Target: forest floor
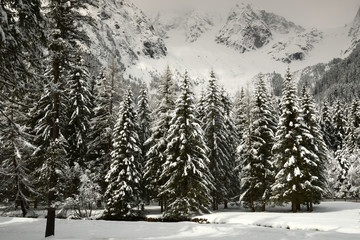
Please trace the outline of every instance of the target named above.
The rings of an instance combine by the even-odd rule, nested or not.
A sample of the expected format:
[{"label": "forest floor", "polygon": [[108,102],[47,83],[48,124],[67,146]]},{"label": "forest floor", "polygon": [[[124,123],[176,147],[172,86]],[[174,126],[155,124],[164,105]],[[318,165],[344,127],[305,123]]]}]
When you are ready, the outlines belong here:
[{"label": "forest floor", "polygon": [[[191,222],[166,223],[152,222],[125,222],[119,221],[85,220],[56,219],[55,236],[46,239],[71,240],[107,240],[140,239],[238,239],[254,240],[258,239],[275,240],[288,239],[295,240],[299,239],[316,240],[360,239],[360,202],[328,201],[315,206],[313,213],[305,212],[291,213],[289,206],[270,208],[265,212],[250,212],[236,206],[232,206],[228,209],[221,209],[211,214],[199,216],[208,220],[209,224],[202,224]],[[41,216],[37,218],[0,217],[0,240],[27,240],[44,239],[46,219]],[[160,217],[159,208],[155,206],[149,206],[145,208],[149,217]]]}]

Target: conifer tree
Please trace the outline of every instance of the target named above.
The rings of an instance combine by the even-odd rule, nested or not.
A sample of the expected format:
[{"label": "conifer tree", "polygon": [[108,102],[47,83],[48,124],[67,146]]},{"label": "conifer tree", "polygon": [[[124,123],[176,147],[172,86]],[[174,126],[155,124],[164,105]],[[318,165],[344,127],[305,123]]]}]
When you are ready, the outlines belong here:
[{"label": "conifer tree", "polygon": [[288,68],[284,84],[283,93],[280,105],[281,109],[281,114],[275,138],[275,143],[273,148],[274,158],[274,162],[276,171],[275,180],[271,188],[272,194],[271,200],[278,203],[291,202],[291,207],[293,212],[296,212],[301,204],[305,201],[305,193],[307,177],[309,166],[313,166],[312,161],[306,157],[309,152],[306,148],[305,141],[305,136],[309,135],[309,132],[303,122],[304,121],[301,115],[301,111],[299,107],[295,89],[291,80],[292,78],[290,71]]},{"label": "conifer tree", "polygon": [[[262,208],[262,211],[265,211],[265,205],[269,200],[271,192],[270,188],[274,178],[274,169],[272,161],[272,154],[271,150],[274,143],[274,131],[276,124],[276,120],[273,115],[273,110],[271,105],[271,101],[267,93],[265,85],[261,76],[261,74],[255,90],[254,99],[252,104],[251,119],[250,130],[248,131],[247,138],[251,138],[244,142],[247,146],[243,149],[249,148],[251,149],[252,155],[250,161],[248,160],[247,166],[251,169],[250,174],[254,178],[252,184],[244,183],[243,193],[242,196],[246,199],[246,192],[252,193],[252,195],[249,199],[253,201],[258,201]],[[250,207],[254,210],[254,202],[250,203]],[[246,184],[252,187],[250,190],[246,188]]]},{"label": "conifer tree", "polygon": [[176,103],[176,107],[173,118],[170,123],[169,133],[167,137],[167,148],[165,152],[167,158],[163,168],[163,172],[161,178],[167,180],[160,190],[160,195],[167,196],[168,205],[164,213],[164,217],[180,219],[189,217],[203,213],[208,213],[211,200],[210,193],[213,187],[213,179],[209,169],[209,160],[206,155],[207,151],[203,136],[203,132],[199,123],[195,116],[196,114],[194,99],[189,78],[185,72],[183,84],[181,88],[182,92]]},{"label": "conifer tree", "polygon": [[[63,127],[69,123],[68,119],[61,117],[66,114],[68,103],[65,92],[66,81],[69,77],[69,74],[77,64],[76,53],[81,48],[80,44],[88,44],[89,40],[84,30],[80,30],[79,25],[79,21],[90,22],[92,19],[81,13],[81,9],[86,9],[87,5],[92,3],[92,0],[77,1],[59,0],[49,0],[46,6],[47,8],[46,15],[49,20],[49,29],[51,29],[48,37],[49,49],[49,62],[47,70],[47,76],[49,80],[48,85],[51,88],[46,91],[50,93],[51,98],[49,103],[51,114],[51,125],[44,129],[50,129],[52,149],[50,148],[51,155],[54,159],[49,162],[54,163],[64,156],[55,156],[54,154],[61,153],[58,150],[66,147],[58,145],[67,141],[62,136],[65,132]],[[47,226],[45,236],[49,236],[54,235],[55,216],[55,209],[51,206],[55,199],[55,192],[52,190],[56,188],[56,173],[50,173],[48,201],[49,206],[48,211]],[[56,168],[50,164],[48,170],[55,170]]]},{"label": "conifer tree", "polygon": [[155,119],[151,130],[152,134],[145,144],[149,147],[149,151],[147,153],[147,158],[145,166],[144,178],[146,179],[147,185],[147,189],[152,198],[158,198],[163,211],[165,196],[157,195],[159,194],[158,189],[168,180],[160,177],[163,171],[163,165],[166,160],[166,155],[163,154],[167,147],[167,133],[170,127],[170,122],[175,103],[174,85],[170,68],[168,67],[163,77],[157,93],[160,97],[159,107],[154,111]]},{"label": "conifer tree", "polygon": [[334,147],[335,151],[342,149],[343,145],[343,139],[345,136],[345,127],[346,123],[344,113],[344,107],[340,100],[336,100],[333,107],[332,112],[334,128]]},{"label": "conifer tree", "polygon": [[235,124],[233,119],[233,115],[232,108],[233,110],[233,105],[227,93],[223,87],[220,92],[221,98],[221,102],[223,107],[224,113],[224,117],[227,135],[226,137],[229,145],[229,148],[227,153],[229,161],[227,165],[228,167],[226,179],[227,179],[226,184],[226,188],[228,189],[227,194],[224,199],[224,208],[228,208],[227,204],[229,200],[238,194],[239,190],[239,172],[236,167],[237,155],[236,149],[238,148],[239,137],[237,133]]},{"label": "conifer tree", "polygon": [[29,157],[34,149],[34,147],[29,140],[31,139],[27,131],[28,130],[24,124],[27,118],[21,110],[19,105],[12,102],[8,101],[5,108],[3,114],[0,115],[0,121],[5,124],[1,127],[0,142],[1,145],[0,150],[1,154],[0,159],[0,190],[2,193],[0,196],[0,201],[8,202],[15,208],[20,205],[23,217],[25,217],[29,209],[30,198],[31,194],[35,193],[29,172],[28,166],[30,165]]},{"label": "conifer tree", "polygon": [[131,90],[129,90],[118,116],[114,129],[113,137],[112,141],[113,149],[111,153],[111,162],[110,169],[106,175],[106,181],[108,185],[105,195],[106,203],[106,208],[104,213],[105,218],[112,219],[122,218],[128,216],[133,216],[138,214],[134,207],[138,206],[140,198],[139,184],[141,176],[140,171],[141,150],[139,143],[138,126],[136,122],[136,115],[133,104],[132,94]]},{"label": "conifer tree", "polygon": [[212,193],[212,204],[213,210],[217,210],[219,205],[228,194],[228,187],[230,184],[229,173],[233,172],[230,158],[232,149],[228,129],[226,125],[226,120],[224,107],[221,101],[221,97],[214,72],[212,70],[206,95],[204,110],[205,114],[206,114],[202,120],[203,124],[202,127],[205,134],[205,142],[209,149],[208,157],[210,161],[210,165],[209,167],[215,181],[215,188]]},{"label": "conifer tree", "polygon": [[315,108],[315,104],[313,100],[310,96],[305,87],[302,92],[301,103],[302,113],[302,117],[307,128],[309,132],[304,138],[305,138],[304,144],[306,149],[310,152],[306,155],[305,162],[308,166],[305,173],[307,178],[305,184],[305,200],[307,204],[308,211],[313,211],[313,203],[318,203],[322,198],[326,184],[325,170],[325,166],[328,156],[328,151],[321,132],[317,117],[318,114]]},{"label": "conifer tree", "polygon": [[329,149],[332,149],[333,151],[337,151],[336,150],[334,147],[334,140],[335,142],[334,135],[334,128],[330,111],[328,103],[325,99],[323,102],[321,114],[321,118],[320,122],[324,140]]},{"label": "conifer tree", "polygon": [[[114,108],[114,83],[113,85],[114,78],[108,79],[105,74],[104,69],[102,69],[97,79],[94,88],[94,97],[93,116],[90,121],[90,139],[87,153],[90,159],[90,164],[91,172],[95,173],[108,172],[110,165],[110,158],[112,134],[116,119]],[[101,174],[97,174],[95,181],[100,185],[102,194],[106,189],[106,182]]]},{"label": "conifer tree", "polygon": [[[151,125],[151,119],[150,115],[151,113],[149,108],[147,91],[145,85],[143,85],[138,98],[138,104],[137,113],[139,129],[139,143],[141,151],[141,173],[143,176],[147,158],[146,155],[149,149],[149,146],[145,144],[148,138],[149,139],[151,135],[150,127],[151,129],[150,123]],[[141,188],[143,197],[149,204],[150,198],[149,200],[149,195],[146,189],[146,183],[144,180],[141,184]]]},{"label": "conifer tree", "polygon": [[242,135],[247,131],[248,123],[248,113],[249,109],[248,108],[248,98],[245,94],[243,87],[240,92],[237,92],[235,96],[234,109],[234,122],[236,129],[239,141],[238,143],[239,145],[242,138]]},{"label": "conifer tree", "polygon": [[92,113],[92,108],[91,101],[92,97],[89,84],[90,78],[87,68],[81,55],[77,55],[77,65],[73,66],[70,72],[70,77],[67,86],[67,91],[69,96],[69,106],[67,109],[69,122],[66,133],[68,141],[68,151],[71,166],[73,166],[76,161],[81,167],[85,168],[87,164],[85,164],[89,139],[88,133],[90,130],[90,120]]}]

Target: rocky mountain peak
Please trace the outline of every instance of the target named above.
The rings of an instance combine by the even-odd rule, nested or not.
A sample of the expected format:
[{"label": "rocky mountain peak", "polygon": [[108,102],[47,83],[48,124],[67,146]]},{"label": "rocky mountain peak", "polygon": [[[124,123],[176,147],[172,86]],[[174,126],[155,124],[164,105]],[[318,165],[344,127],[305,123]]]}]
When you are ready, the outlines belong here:
[{"label": "rocky mountain peak", "polygon": [[249,51],[258,49],[269,43],[272,38],[272,34],[271,31],[265,22],[262,20],[260,12],[256,10],[250,5],[240,4],[242,5],[236,5],[231,11],[227,20],[225,24],[219,32],[216,37],[216,42],[222,44],[232,47],[241,52]]}]

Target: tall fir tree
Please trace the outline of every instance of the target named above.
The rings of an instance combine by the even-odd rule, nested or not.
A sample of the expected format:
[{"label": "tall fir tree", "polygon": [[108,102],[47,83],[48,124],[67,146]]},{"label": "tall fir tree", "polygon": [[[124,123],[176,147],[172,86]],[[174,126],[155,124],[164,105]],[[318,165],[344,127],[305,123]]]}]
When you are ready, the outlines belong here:
[{"label": "tall fir tree", "polygon": [[333,107],[332,111],[334,130],[334,147],[335,151],[342,149],[343,145],[343,139],[345,136],[345,129],[346,123],[344,113],[344,107],[340,100],[336,100]]},{"label": "tall fir tree", "polygon": [[[145,166],[147,159],[146,153],[148,152],[149,148],[149,146],[145,144],[148,138],[149,139],[151,135],[151,116],[150,118],[151,113],[149,108],[147,90],[145,85],[143,85],[141,89],[140,94],[138,98],[138,104],[137,113],[139,129],[139,143],[141,150],[141,162],[140,166],[141,168],[141,174],[143,175],[144,174]],[[148,203],[150,202],[150,198],[149,194],[146,189],[146,181],[143,180],[141,184],[142,195],[144,199]]]},{"label": "tall fir tree", "polygon": [[182,92],[176,103],[176,107],[173,118],[170,123],[169,133],[167,137],[167,148],[165,152],[167,158],[163,168],[163,172],[161,178],[166,179],[165,183],[160,189],[160,195],[166,195],[168,205],[164,213],[164,217],[179,219],[186,218],[203,213],[208,213],[211,200],[211,191],[213,187],[213,179],[209,169],[209,160],[207,157],[207,150],[199,120],[195,118],[196,113],[193,92],[192,94],[190,80],[185,72],[183,84],[181,88]]},{"label": "tall fir tree", "polygon": [[1,144],[0,150],[1,154],[0,159],[0,190],[3,194],[0,194],[0,201],[4,202],[8,202],[13,209],[20,205],[23,217],[25,217],[30,207],[30,196],[36,193],[32,181],[28,167],[30,164],[31,159],[30,157],[35,147],[30,143],[31,137],[27,132],[28,130],[24,122],[28,119],[23,112],[18,108],[22,108],[18,104],[8,101],[4,110],[4,115],[0,114],[0,122],[5,123],[1,128],[0,140]]},{"label": "tall fir tree", "polygon": [[205,115],[202,120],[203,124],[202,127],[205,134],[205,142],[209,149],[208,157],[210,161],[210,170],[215,182],[215,188],[212,192],[212,204],[213,210],[217,210],[220,203],[224,201],[230,190],[229,187],[231,179],[229,179],[229,173],[233,172],[231,161],[231,153],[232,149],[231,146],[229,129],[226,125],[226,120],[224,107],[221,101],[221,97],[220,92],[214,72],[212,70],[209,82],[204,108]]},{"label": "tall fir tree", "polygon": [[237,133],[235,124],[233,119],[233,115],[232,108],[233,110],[233,105],[227,92],[222,88],[220,93],[222,106],[224,111],[225,125],[227,130],[227,134],[226,138],[229,143],[229,149],[227,153],[229,162],[228,163],[228,169],[226,179],[227,179],[226,183],[226,187],[228,190],[227,194],[224,199],[224,208],[228,207],[227,203],[231,200],[238,194],[239,190],[239,172],[236,167],[237,155],[237,151],[236,151],[239,141],[239,137]]},{"label": "tall fir tree", "polygon": [[306,171],[305,194],[305,202],[307,203],[307,207],[308,211],[313,211],[313,203],[319,203],[323,196],[326,185],[326,179],[325,172],[326,162],[328,158],[328,150],[321,132],[321,128],[317,118],[318,114],[316,110],[314,101],[307,91],[308,90],[304,87],[302,91],[301,102],[302,113],[302,117],[307,128],[309,132],[305,137],[305,148],[310,152],[306,155],[305,162],[308,168]]},{"label": "tall fir tree", "polygon": [[246,96],[243,87],[240,92],[237,92],[235,96],[234,109],[234,121],[239,141],[238,143],[239,145],[242,138],[242,135],[246,133],[248,125],[248,110],[249,112],[248,105],[248,97],[250,96]]},{"label": "tall fir tree", "polygon": [[139,205],[140,197],[140,192],[139,185],[141,178],[140,169],[141,153],[136,114],[134,108],[133,98],[131,90],[129,90],[120,110],[114,129],[112,144],[113,145],[113,149],[111,153],[111,164],[110,169],[106,175],[106,181],[108,185],[105,195],[106,203],[106,208],[104,214],[105,218],[112,219],[117,219],[129,216],[133,216],[139,214],[139,212],[133,208]]},{"label": "tall fir tree", "polygon": [[[276,126],[276,120],[274,115],[273,117],[273,111],[270,98],[267,93],[265,85],[261,75],[260,75],[254,94],[254,99],[252,105],[252,110],[250,111],[251,117],[251,124],[248,125],[250,129],[245,137],[250,138],[244,142],[245,146],[242,150],[251,148],[252,156],[244,155],[251,158],[245,161],[247,165],[244,164],[244,170],[249,169],[244,173],[250,174],[252,177],[247,176],[248,180],[244,179],[243,181],[242,197],[248,199],[248,203],[254,211],[254,201],[257,201],[261,207],[263,212],[265,211],[265,207],[269,200],[271,193],[271,185],[274,180],[274,169],[272,161],[272,154],[271,150],[273,146]],[[244,181],[250,181],[253,183],[245,183]],[[247,192],[253,195],[247,196]]]},{"label": "tall fir tree", "polygon": [[[94,88],[94,97],[93,116],[90,120],[90,139],[87,154],[90,160],[90,168],[93,173],[98,172],[96,173],[108,172],[110,165],[110,154],[112,147],[111,140],[112,142],[112,134],[116,119],[114,105],[114,96],[113,92],[115,91],[114,86],[114,76],[109,79],[106,77],[105,70],[102,69],[97,79]],[[95,181],[100,185],[102,194],[104,193],[107,185],[102,175],[98,173],[95,177]]]},{"label": "tall fir tree", "polygon": [[84,60],[81,55],[77,55],[77,65],[73,66],[70,72],[70,77],[67,86],[67,90],[69,97],[69,106],[67,109],[69,122],[66,133],[68,141],[68,151],[70,162],[72,166],[75,162],[85,169],[86,165],[87,147],[89,143],[89,139],[88,132],[90,132],[90,119],[92,115],[92,109],[91,100],[93,97],[90,91],[90,78],[87,67]]},{"label": "tall fir tree", "polygon": [[[88,5],[92,3],[92,0],[77,1],[59,0],[49,0],[46,5],[46,16],[49,20],[49,27],[48,42],[49,50],[48,59],[49,63],[46,72],[48,80],[47,86],[49,87],[46,91],[48,98],[47,104],[49,106],[50,116],[43,115],[42,119],[50,117],[51,121],[42,121],[51,124],[44,127],[42,132],[49,132],[51,137],[51,146],[48,151],[54,160],[48,162],[47,166],[49,171],[56,170],[56,167],[51,165],[63,158],[63,156],[54,156],[61,153],[57,150],[66,148],[67,142],[65,138],[65,130],[69,119],[65,118],[69,102],[65,92],[66,83],[69,78],[71,72],[77,64],[76,54],[81,47],[81,44],[89,44],[89,39],[84,30],[79,29],[79,22],[91,22],[92,19],[81,12],[82,9],[86,9]],[[55,199],[55,191],[57,183],[57,174],[53,172],[49,174],[49,192],[47,195],[49,205],[48,210],[47,226],[45,236],[49,236],[54,235],[55,219],[55,210],[53,206]]]},{"label": "tall fir tree", "polygon": [[335,144],[334,127],[330,110],[328,102],[325,100],[324,100],[322,105],[321,114],[320,125],[324,140],[329,149],[336,151],[335,147],[334,146]]},{"label": "tall fir tree", "polygon": [[281,109],[281,114],[275,138],[275,143],[273,148],[274,158],[274,164],[276,171],[275,180],[271,187],[272,195],[271,200],[277,203],[291,202],[291,206],[293,213],[298,211],[300,204],[304,203],[305,197],[306,184],[309,166],[314,164],[307,158],[307,154],[310,153],[305,144],[306,138],[304,137],[310,134],[304,123],[298,103],[295,87],[293,85],[290,70],[288,68],[284,84],[282,97],[280,105]]},{"label": "tall fir tree", "polygon": [[167,147],[167,134],[170,127],[170,120],[171,120],[175,104],[175,100],[174,85],[170,68],[168,67],[163,77],[157,93],[160,97],[159,107],[155,110],[154,115],[156,118],[152,124],[152,128],[151,130],[152,134],[145,144],[149,147],[149,149],[146,155],[147,158],[145,166],[144,177],[147,183],[147,189],[151,197],[151,198],[160,200],[159,201],[163,212],[165,196],[159,195],[159,189],[164,183],[166,179],[160,177],[163,171],[163,165],[166,160],[166,155],[163,154]]}]

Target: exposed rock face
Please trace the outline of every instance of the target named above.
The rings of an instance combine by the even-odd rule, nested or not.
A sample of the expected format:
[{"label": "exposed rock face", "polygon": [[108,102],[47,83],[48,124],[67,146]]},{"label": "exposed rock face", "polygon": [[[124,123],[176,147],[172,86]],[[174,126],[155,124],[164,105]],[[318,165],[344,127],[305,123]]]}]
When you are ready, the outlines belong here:
[{"label": "exposed rock face", "polygon": [[118,64],[126,68],[128,65],[135,64],[141,54],[151,58],[160,58],[167,55],[167,49],[162,38],[158,35],[147,16],[133,4],[123,0],[99,0],[97,7],[90,6],[86,13],[95,19],[95,23],[93,26],[87,25],[84,26],[91,40],[91,46],[88,50],[105,65],[117,58]]},{"label": "exposed rock face", "polygon": [[278,15],[261,10],[261,11],[253,9],[251,5],[237,5],[231,12],[225,24],[216,37],[216,42],[233,48],[242,53],[259,49],[262,49],[272,56],[275,60],[289,63],[295,60],[303,60],[312,49],[314,43],[316,43],[322,39],[322,33],[315,29],[307,31],[302,27],[295,24]]},{"label": "exposed rock face", "polygon": [[351,46],[345,51],[347,52],[351,52],[360,42],[360,7],[353,21],[351,27],[349,31],[349,35],[351,38]]},{"label": "exposed rock face", "polygon": [[168,32],[176,29],[181,30],[185,33],[186,41],[191,43],[197,41],[199,37],[200,37],[205,33],[210,30],[213,26],[213,22],[207,14],[203,14],[197,11],[193,10],[190,11],[186,10],[179,10],[179,11],[164,13],[158,13],[153,23],[154,26],[159,35],[164,38],[168,38]]},{"label": "exposed rock face", "polygon": [[232,11],[229,16],[225,25],[216,36],[216,43],[224,44],[237,50],[242,53],[260,48],[269,43],[272,38],[272,34],[271,31],[267,25],[261,18],[261,14],[257,11],[253,10],[251,6],[237,5]]}]

